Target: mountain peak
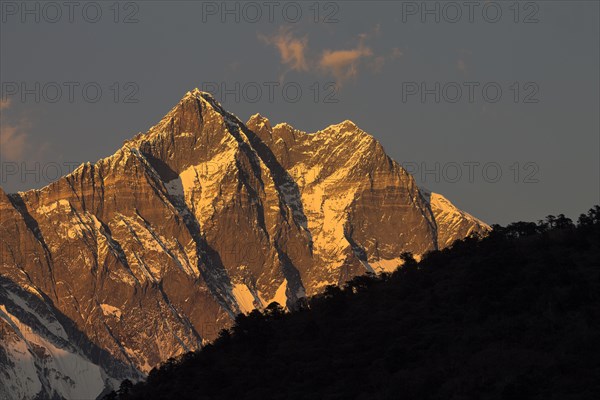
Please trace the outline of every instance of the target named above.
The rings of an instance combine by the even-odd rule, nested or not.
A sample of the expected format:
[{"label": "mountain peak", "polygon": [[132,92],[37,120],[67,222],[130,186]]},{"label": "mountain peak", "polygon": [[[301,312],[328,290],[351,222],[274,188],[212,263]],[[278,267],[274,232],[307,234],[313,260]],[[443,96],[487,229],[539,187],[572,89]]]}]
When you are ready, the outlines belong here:
[{"label": "mountain peak", "polygon": [[256,113],[250,117],[246,123],[246,125],[250,130],[254,132],[264,141],[270,142],[273,137],[273,129],[268,119],[260,114]]},{"label": "mountain peak", "polygon": [[333,125],[331,125],[320,131],[316,134],[323,134],[326,136],[332,136],[341,139],[348,140],[352,142],[373,143],[380,144],[374,137],[363,130],[359,127],[353,122],[349,120],[345,120],[341,122]]},{"label": "mountain peak", "polygon": [[228,114],[219,102],[214,97],[211,93],[203,91],[195,87],[193,90],[187,92],[175,106],[171,110],[167,115],[168,116],[174,112],[183,108],[187,108],[189,107],[198,109],[200,111],[205,108],[216,112],[220,114]]},{"label": "mountain peak", "polygon": [[361,129],[352,121],[347,119],[343,121],[333,126],[338,126],[351,129]]},{"label": "mountain peak", "polygon": [[249,118],[246,124],[248,127],[253,126],[258,127],[260,128],[264,126],[268,128],[269,130],[272,129],[269,119],[263,116],[259,113],[256,113]]},{"label": "mountain peak", "polygon": [[208,92],[202,91],[198,88],[194,88],[193,90],[187,92],[184,96],[182,100],[184,99],[191,98],[195,98],[199,99],[206,96],[213,98],[212,94]]},{"label": "mountain peak", "polygon": [[286,122],[281,122],[273,126],[273,130],[282,130],[295,131],[296,129],[288,123]]}]

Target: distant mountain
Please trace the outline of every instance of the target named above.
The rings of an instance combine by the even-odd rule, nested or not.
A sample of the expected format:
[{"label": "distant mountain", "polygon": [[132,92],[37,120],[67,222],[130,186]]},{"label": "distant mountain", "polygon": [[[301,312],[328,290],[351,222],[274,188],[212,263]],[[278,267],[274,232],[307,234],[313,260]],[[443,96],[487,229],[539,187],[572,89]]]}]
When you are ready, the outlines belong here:
[{"label": "distant mountain", "polygon": [[7,194],[0,189],[0,316],[3,322],[0,340],[0,381],[5,397],[30,398],[37,392],[41,398],[92,398],[124,377],[137,380],[165,359],[196,349],[215,338],[220,329],[230,326],[236,315],[262,308],[274,301],[290,309],[305,298],[322,292],[327,285],[340,285],[355,276],[369,272],[391,271],[401,264],[400,253],[409,251],[418,257],[474,233],[485,234],[490,227],[458,209],[441,195],[421,192],[410,174],[386,155],[380,143],[348,120],[310,135],[285,124],[272,125],[257,113],[245,124],[222,108],[209,94],[196,90],[189,92],[156,126],[126,142],[116,153],[93,164],[83,164],[72,173],[39,190]]}]

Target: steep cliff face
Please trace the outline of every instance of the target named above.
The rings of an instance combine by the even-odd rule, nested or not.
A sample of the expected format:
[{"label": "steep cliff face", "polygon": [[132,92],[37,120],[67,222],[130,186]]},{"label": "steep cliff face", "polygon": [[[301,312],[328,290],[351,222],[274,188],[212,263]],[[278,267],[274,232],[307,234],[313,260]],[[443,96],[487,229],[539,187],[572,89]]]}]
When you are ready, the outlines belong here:
[{"label": "steep cliff face", "polygon": [[[283,123],[272,127],[267,119],[257,114],[245,124],[224,110],[210,95],[196,90],[187,94],[156,126],[126,142],[117,153],[94,164],[87,163],[43,189],[8,195],[0,190],[0,308],[7,333],[1,336],[0,368],[15,372],[15,355],[20,351],[32,366],[40,363],[28,343],[39,343],[42,336],[48,353],[51,345],[82,358],[99,371],[93,379],[103,387],[125,376],[135,378],[165,359],[197,348],[231,323],[235,315],[274,302],[289,306],[331,284],[340,284],[358,274],[393,270],[400,263],[399,256],[404,250],[419,255],[475,232],[483,233],[490,227],[457,209],[439,195],[422,194],[411,176],[387,155],[377,141],[348,120],[310,135]],[[59,315],[66,337],[41,332],[44,321],[34,327],[27,322],[27,306],[17,307],[11,296],[18,291],[25,305],[35,302],[46,305],[50,316]],[[40,392],[50,395],[56,383],[40,381]],[[72,369],[59,372],[75,381]],[[8,371],[0,379],[4,383],[11,379]],[[29,325],[30,336],[18,333]]]}]

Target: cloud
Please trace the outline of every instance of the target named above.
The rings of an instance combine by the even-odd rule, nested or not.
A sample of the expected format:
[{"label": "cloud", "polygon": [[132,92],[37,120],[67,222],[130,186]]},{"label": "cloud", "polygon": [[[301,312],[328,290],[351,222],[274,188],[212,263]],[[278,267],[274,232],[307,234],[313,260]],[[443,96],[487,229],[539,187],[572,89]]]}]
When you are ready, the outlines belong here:
[{"label": "cloud", "polygon": [[357,75],[359,61],[363,58],[369,58],[373,56],[372,50],[361,43],[357,48],[349,50],[324,50],[318,64],[322,70],[331,74],[340,82]]},{"label": "cloud", "polygon": [[[29,148],[27,129],[30,127],[30,123],[26,120],[22,119],[15,124],[9,123],[6,122],[6,113],[2,113],[0,121],[0,158],[5,161],[17,161],[22,160],[26,150]],[[0,110],[8,110],[11,105],[10,99],[5,100],[0,100]]]},{"label": "cloud", "polygon": [[21,160],[23,156],[27,143],[27,134],[20,131],[19,127],[15,126],[7,125],[0,128],[0,158],[7,161],[14,161]]},{"label": "cloud", "polygon": [[355,48],[344,50],[334,50],[328,49],[323,51],[318,62],[318,66],[320,70],[332,75],[336,78],[337,82],[340,83],[350,78],[354,78],[358,75],[359,65],[363,62],[367,62],[367,66],[375,73],[380,73],[386,61],[386,57],[379,55],[375,55],[373,50],[364,43],[373,38],[381,35],[381,27],[378,23],[371,32],[358,34],[358,43]]},{"label": "cloud", "polygon": [[[321,50],[319,54],[315,51],[309,52],[308,36],[301,37],[295,36],[288,27],[282,27],[273,35],[258,34],[258,38],[263,42],[278,49],[282,64],[288,67],[288,71],[292,70],[302,72],[307,72],[333,76],[338,85],[349,79],[357,77],[361,68],[366,68],[376,74],[381,72],[388,61],[399,58],[403,55],[399,48],[393,48],[388,55],[376,54],[366,42],[370,41],[381,35],[381,25],[376,25],[370,32],[358,34],[355,40],[355,45],[345,49],[332,48]],[[287,71],[280,76],[281,81]]]},{"label": "cloud", "polygon": [[275,46],[279,51],[282,63],[290,68],[290,69],[298,71],[308,71],[309,65],[306,55],[308,40],[306,36],[302,38],[297,38],[293,36],[289,28],[282,27],[277,34],[270,37],[260,34],[258,38],[267,44]]},{"label": "cloud", "polygon": [[8,109],[10,106],[11,100],[9,99],[0,99],[0,110]]}]

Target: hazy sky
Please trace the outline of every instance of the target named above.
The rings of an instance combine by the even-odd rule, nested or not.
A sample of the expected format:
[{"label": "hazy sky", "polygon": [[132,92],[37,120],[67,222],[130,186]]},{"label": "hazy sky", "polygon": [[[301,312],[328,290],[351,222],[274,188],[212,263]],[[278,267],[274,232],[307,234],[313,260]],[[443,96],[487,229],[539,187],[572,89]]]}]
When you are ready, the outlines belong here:
[{"label": "hazy sky", "polygon": [[245,120],[257,111],[275,123],[285,121],[299,129],[312,132],[349,118],[380,141],[389,155],[410,170],[421,185],[443,194],[461,208],[491,224],[534,219],[562,212],[573,218],[600,201],[599,1],[562,1],[436,2],[349,1],[345,2],[201,2],[181,1],[17,2],[1,0],[0,77],[1,84],[0,185],[9,192],[43,186],[75,164],[108,156],[121,146],[123,141],[155,124],[187,91],[197,87],[211,90],[224,107]]}]

